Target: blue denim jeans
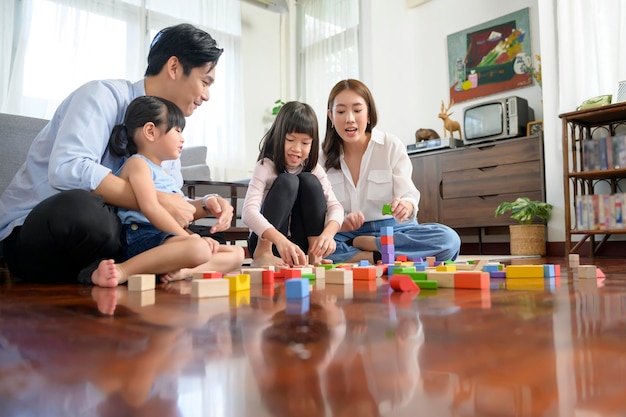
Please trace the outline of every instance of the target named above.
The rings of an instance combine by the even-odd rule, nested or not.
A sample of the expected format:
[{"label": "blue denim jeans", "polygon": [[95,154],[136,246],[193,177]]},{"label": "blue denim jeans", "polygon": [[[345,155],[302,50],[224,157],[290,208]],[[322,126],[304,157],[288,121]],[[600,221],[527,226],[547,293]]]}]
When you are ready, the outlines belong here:
[{"label": "blue denim jeans", "polygon": [[335,235],[335,239],[337,246],[336,251],[328,257],[335,263],[343,263],[348,261],[362,250],[349,245],[349,241],[358,236],[375,236],[378,250],[381,251],[380,231],[381,227],[388,226],[393,227],[395,256],[404,255],[411,259],[419,257],[423,258],[434,256],[438,261],[454,260],[459,256],[461,240],[458,234],[450,227],[436,223],[430,223],[420,224],[415,220],[407,222],[399,223],[393,218],[365,222],[361,228],[350,232],[340,232]]}]

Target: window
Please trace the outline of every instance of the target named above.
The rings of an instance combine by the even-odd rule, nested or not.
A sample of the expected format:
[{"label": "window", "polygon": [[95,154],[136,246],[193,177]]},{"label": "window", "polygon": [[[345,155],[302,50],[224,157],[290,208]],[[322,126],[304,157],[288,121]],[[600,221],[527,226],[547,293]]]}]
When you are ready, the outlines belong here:
[{"label": "window", "polygon": [[339,81],[346,78],[359,78],[359,0],[305,0],[298,3],[298,27],[299,49],[298,56],[299,96],[314,108],[320,122],[320,135],[324,135],[326,123],[326,101],[331,88]]},{"label": "window", "polygon": [[[14,0],[0,6],[5,14],[1,23],[13,26],[4,30],[0,39],[3,49],[10,48],[11,53],[6,53],[0,68],[0,80],[7,81],[0,83],[0,108],[5,112],[50,119],[61,101],[75,89],[89,80],[119,78],[134,81],[143,78],[149,45],[155,34],[164,27],[184,22],[191,23],[209,32],[225,50],[216,69],[216,82],[211,89],[210,101],[199,108],[189,119],[188,127],[185,131],[186,146],[206,144],[210,150],[208,160],[215,179],[225,179],[227,166],[236,166],[241,163],[239,150],[244,139],[240,125],[242,106],[240,55],[241,24],[238,0],[187,1],[185,7],[167,0]],[[15,34],[12,39],[6,39],[7,33]],[[13,15],[14,19],[6,19],[6,14]]]}]

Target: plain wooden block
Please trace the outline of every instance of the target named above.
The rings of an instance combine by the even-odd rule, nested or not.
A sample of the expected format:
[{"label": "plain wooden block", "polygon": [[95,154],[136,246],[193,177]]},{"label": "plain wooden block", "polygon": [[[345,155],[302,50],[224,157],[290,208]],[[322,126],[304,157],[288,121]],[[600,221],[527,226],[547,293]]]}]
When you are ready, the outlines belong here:
[{"label": "plain wooden block", "polygon": [[353,270],[341,269],[337,268],[330,270],[326,271],[326,276],[325,280],[327,284],[332,284],[349,285],[353,284]]},{"label": "plain wooden block", "polygon": [[154,288],[153,290],[139,291],[129,291],[128,298],[128,303],[129,307],[143,307],[155,304],[155,292]]},{"label": "plain wooden block", "polygon": [[227,279],[219,278],[215,279],[194,279],[191,283],[191,297],[194,298],[223,297],[229,295],[229,288],[230,284]]},{"label": "plain wooden block", "polygon": [[437,282],[438,288],[454,288],[455,284],[454,276],[456,272],[447,272],[427,271],[427,279],[432,280]]},{"label": "plain wooden block", "polygon": [[321,279],[325,279],[326,268],[320,266],[316,266],[314,269],[314,273],[316,278],[316,280]]},{"label": "plain wooden block", "polygon": [[242,274],[249,274],[250,276],[250,284],[262,284],[263,282],[263,272],[266,271],[262,268],[242,268],[241,271]]},{"label": "plain wooden block", "polygon": [[579,278],[588,279],[596,279],[597,277],[596,266],[594,265],[581,265],[577,267],[578,276]]},{"label": "plain wooden block", "polygon": [[156,286],[156,278],[155,274],[136,274],[128,277],[128,291],[141,291],[154,290]]}]

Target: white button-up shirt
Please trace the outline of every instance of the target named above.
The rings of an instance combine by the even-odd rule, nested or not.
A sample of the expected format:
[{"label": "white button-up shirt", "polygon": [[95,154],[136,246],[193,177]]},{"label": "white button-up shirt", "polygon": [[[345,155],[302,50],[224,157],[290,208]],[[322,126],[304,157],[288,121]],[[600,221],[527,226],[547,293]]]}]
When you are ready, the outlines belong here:
[{"label": "white button-up shirt", "polygon": [[[382,213],[383,204],[388,204],[396,197],[405,200],[410,201],[413,206],[412,219],[417,215],[420,195],[412,180],[412,165],[405,146],[396,136],[374,129],[371,133],[370,141],[361,162],[358,184],[353,183],[352,176],[342,153],[340,157],[341,169],[331,168],[327,173],[336,197],[342,205],[346,214],[361,211],[364,215],[366,221],[372,221],[391,217]],[[321,161],[322,166],[325,161]]]}]

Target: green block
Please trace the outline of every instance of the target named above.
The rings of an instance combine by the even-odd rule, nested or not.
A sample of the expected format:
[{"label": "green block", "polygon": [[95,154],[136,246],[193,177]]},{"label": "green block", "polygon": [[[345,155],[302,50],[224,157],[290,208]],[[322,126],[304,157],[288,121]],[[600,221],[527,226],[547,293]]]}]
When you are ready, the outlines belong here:
[{"label": "green block", "polygon": [[389,204],[384,204],[382,208],[382,214],[385,215],[391,215],[392,213],[391,209],[391,205]]},{"label": "green block", "polygon": [[436,289],[438,288],[437,281],[429,280],[414,280],[415,284],[421,289]]},{"label": "green block", "polygon": [[326,270],[333,269],[336,267],[335,264],[320,264],[322,265],[317,265],[322,267]]},{"label": "green block", "polygon": [[427,280],[427,273],[424,271],[415,271],[413,272],[407,273],[404,275],[408,275],[414,282],[418,280],[423,281],[423,280]]},{"label": "green block", "polygon": [[417,272],[416,271],[415,267],[401,267],[399,268],[394,268],[393,273],[396,274],[409,274],[415,272]]},{"label": "green block", "polygon": [[303,273],[305,274],[301,274],[301,278],[306,278],[310,280],[308,281],[315,281],[316,277],[315,274],[311,273]]}]

